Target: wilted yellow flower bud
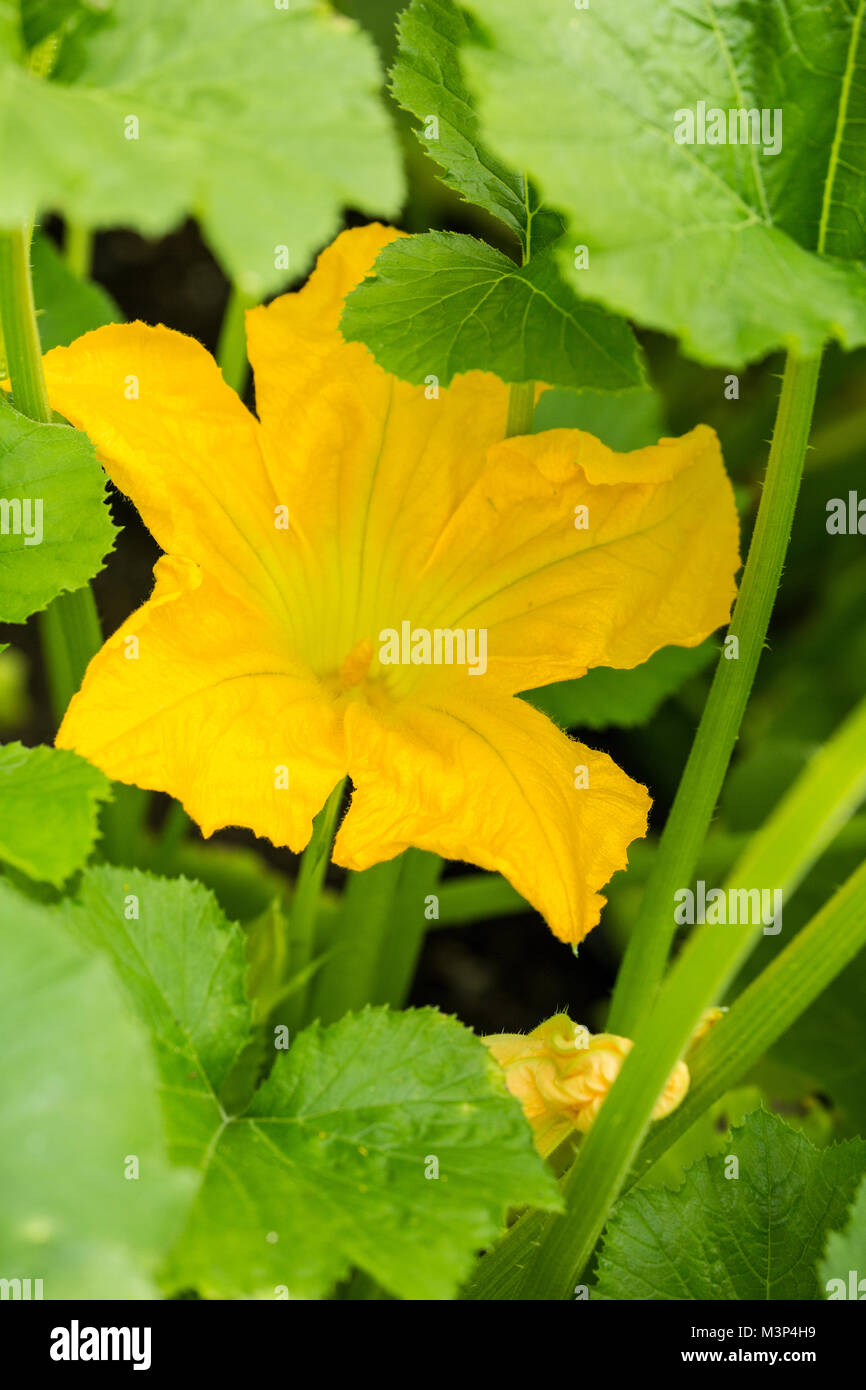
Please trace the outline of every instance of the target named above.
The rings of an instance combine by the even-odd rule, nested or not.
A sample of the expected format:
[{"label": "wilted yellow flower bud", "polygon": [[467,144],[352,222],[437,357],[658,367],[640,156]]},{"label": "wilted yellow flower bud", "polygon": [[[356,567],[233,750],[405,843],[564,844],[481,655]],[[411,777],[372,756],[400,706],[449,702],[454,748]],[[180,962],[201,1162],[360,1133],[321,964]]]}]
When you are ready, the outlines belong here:
[{"label": "wilted yellow flower bud", "polygon": [[[536,1148],[545,1158],[572,1132],[588,1132],[632,1045],[631,1040],[611,1034],[591,1035],[585,1027],[573,1023],[564,1013],[545,1021],[528,1035],[506,1034],[488,1036],[482,1039],[504,1070],[507,1087],[520,1101],[534,1134]],[[689,1072],[684,1062],[677,1062],[653,1111],[653,1119],[662,1118],[678,1106],[689,1086]]]}]

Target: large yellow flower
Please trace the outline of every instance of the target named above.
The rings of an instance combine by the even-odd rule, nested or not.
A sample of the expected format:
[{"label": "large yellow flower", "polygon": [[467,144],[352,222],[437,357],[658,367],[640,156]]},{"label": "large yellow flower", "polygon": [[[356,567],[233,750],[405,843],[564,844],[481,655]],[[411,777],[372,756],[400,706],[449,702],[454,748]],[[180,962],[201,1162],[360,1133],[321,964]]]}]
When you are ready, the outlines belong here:
[{"label": "large yellow flower", "polygon": [[[334,844],[336,863],[362,870],[413,845],[503,873],[566,941],[578,942],[597,921],[604,901],[598,891],[625,861],[627,844],[645,831],[649,797],[606,756],[569,739],[516,694],[603,665],[632,668],[665,644],[695,645],[728,618],[738,560],[737,517],[715,434],[703,425],[680,439],[621,455],[576,429],[505,439],[507,388],[490,374],[467,373],[436,396],[386,375],[361,344],[346,344],[337,330],[342,302],[395,232],[375,225],[345,233],[325,252],[305,288],[247,316],[259,420],[249,413],[201,345],[175,332],[138,324],[105,327],[45,356],[51,404],[93,439],[110,477],[133,501],[162,549],[153,596],[94,657],[57,737],[121,781],[170,792],[206,834],[237,824],[299,852],[309,840],[312,819],[344,774],[353,780],[353,801]],[[392,636],[409,632],[417,657],[437,656],[436,635],[448,629],[486,643],[486,663],[445,664],[448,639],[439,640],[440,664],[387,664],[407,651]]]}]

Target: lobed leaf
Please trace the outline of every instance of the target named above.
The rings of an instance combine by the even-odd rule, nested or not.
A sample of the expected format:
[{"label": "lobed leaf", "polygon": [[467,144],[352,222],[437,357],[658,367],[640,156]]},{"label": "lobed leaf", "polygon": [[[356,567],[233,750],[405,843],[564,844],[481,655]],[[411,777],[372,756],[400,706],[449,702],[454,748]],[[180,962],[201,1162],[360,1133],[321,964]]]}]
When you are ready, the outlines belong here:
[{"label": "lobed leaf", "polygon": [[[174,1157],[199,1165],[203,1182],[165,1276],[171,1288],[196,1287],[206,1296],[274,1298],[285,1288],[293,1298],[322,1298],[356,1264],[399,1297],[450,1298],[478,1250],[498,1232],[509,1205],[557,1206],[557,1188],[534,1151],[527,1123],[479,1040],[455,1021],[429,1010],[397,1014],[371,1009],[326,1028],[314,1024],[279,1052],[270,1075],[242,1115],[230,1114],[222,1103],[234,1065],[250,1035],[251,1008],[244,991],[244,939],[240,929],[226,923],[211,895],[199,885],[104,867],[84,874],[77,902],[66,908],[67,919],[80,939],[110,956],[137,1013],[151,1031],[159,1061],[169,1139]],[[438,1178],[424,1176],[432,1158],[438,1162]]]},{"label": "lobed leaf", "polygon": [[550,385],[615,390],[636,386],[643,380],[636,343],[627,325],[597,306],[582,303],[561,279],[550,252],[543,252],[521,267],[485,243],[463,234],[434,232],[393,241],[378,256],[374,272],[348,297],[340,327],[348,340],[365,342],[383,369],[418,385],[433,375],[445,387],[455,374],[472,370],[490,371],[508,383],[539,379]]},{"label": "lobed leaf", "polygon": [[733,1131],[724,1154],[703,1159],[690,1168],[680,1189],[633,1189],[615,1209],[598,1260],[598,1280],[591,1297],[602,1299],[682,1300],[810,1300],[820,1296],[815,1270],[827,1232],[843,1220],[866,1163],[866,1142],[854,1139],[819,1151],[772,1113],[760,1109],[748,1115],[741,1127]]},{"label": "lobed leaf", "polygon": [[535,1153],[520,1109],[490,1065],[480,1042],[458,1023],[430,1009],[393,1014],[386,1009],[368,1009],[325,1028],[313,1024],[279,1059],[245,1114],[225,1126],[214,1145],[201,1192],[176,1255],[173,1270],[176,1283],[196,1283],[211,1297],[275,1297],[282,1288],[293,1298],[321,1297],[356,1264],[392,1294],[412,1299],[449,1299],[470,1269],[474,1253],[500,1232],[507,1207],[527,1203],[549,1209],[558,1206],[557,1188]]}]

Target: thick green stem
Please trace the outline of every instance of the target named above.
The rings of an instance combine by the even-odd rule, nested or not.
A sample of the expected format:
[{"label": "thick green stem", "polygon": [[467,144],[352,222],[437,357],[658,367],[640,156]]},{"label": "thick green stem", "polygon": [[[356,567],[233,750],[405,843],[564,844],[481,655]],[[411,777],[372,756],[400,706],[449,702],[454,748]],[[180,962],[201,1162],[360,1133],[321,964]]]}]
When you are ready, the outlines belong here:
[{"label": "thick green stem", "polygon": [[411,847],[400,856],[400,870],[378,958],[370,1002],[400,1007],[406,1003],[427,929],[437,923],[427,916],[427,905],[431,895],[438,896],[437,885],[442,866],[440,857]]},{"label": "thick green stem", "polygon": [[52,710],[56,725],[60,724],[70,701],[81,685],[88,663],[102,644],[102,635],[94,597],[89,585],[75,592],[62,594],[52,602],[39,619],[40,633]]},{"label": "thick green stem", "polygon": [[2,321],[7,364],[16,408],[31,420],[49,424],[53,418],[44,381],[41,347],[37,327],[29,260],[29,232],[22,227],[11,231],[0,231],[0,317]]},{"label": "thick green stem", "polygon": [[692,749],[661,839],[641,907],[617,981],[608,1024],[609,1030],[632,1037],[648,1012],[663,974],[675,930],[673,910],[674,893],[690,882],[722,786],[763,649],[788,543],[807,449],[821,358],[800,359],[788,354],[763,492],[741,586],[727,637],[737,638],[737,651],[730,660],[728,651],[721,657]]},{"label": "thick green stem", "polygon": [[[306,970],[312,960],[315,946],[316,923],[321,893],[332,849],[338,817],[342,803],[345,783],[342,779],[331,793],[322,809],[314,820],[311,838],[302,856],[291,907],[290,925],[291,975],[297,976]],[[292,998],[290,1011],[295,1028],[303,1025],[307,989],[301,988]]]},{"label": "thick green stem", "polygon": [[379,966],[390,923],[402,867],[402,860],[400,856],[360,872],[350,873],[342,899],[339,923],[333,936],[332,952],[315,981],[310,1015],[326,1023],[335,1022],[348,1011],[362,1008],[366,1004],[377,1001],[377,982]]},{"label": "thick green stem", "polygon": [[253,307],[255,300],[233,285],[230,290],[222,322],[216,353],[216,358],[226,381],[240,396],[244,393],[248,372],[248,364],[245,329],[245,314],[247,309]]}]

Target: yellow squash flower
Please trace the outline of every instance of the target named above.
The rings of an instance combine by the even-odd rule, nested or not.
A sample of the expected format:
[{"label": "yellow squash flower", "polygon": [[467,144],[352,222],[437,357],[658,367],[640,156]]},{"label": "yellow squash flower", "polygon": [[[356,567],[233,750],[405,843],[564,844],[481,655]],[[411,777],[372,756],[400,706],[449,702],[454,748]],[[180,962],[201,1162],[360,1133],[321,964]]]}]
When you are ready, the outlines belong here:
[{"label": "yellow squash flower", "polygon": [[[548,1157],[569,1134],[589,1131],[633,1044],[629,1039],[614,1034],[590,1034],[583,1026],[574,1024],[565,1013],[551,1017],[527,1035],[517,1034],[490,1035],[482,1039],[504,1071],[507,1087],[519,1100],[533,1131],[535,1146],[542,1157]],[[652,1119],[662,1119],[677,1107],[688,1090],[690,1075],[683,1061],[676,1063],[652,1112]]]},{"label": "yellow squash flower", "polygon": [[488,373],[468,373],[440,392],[399,382],[379,368],[364,346],[343,341],[338,327],[343,301],[396,232],[374,225],[343,233],[322,256],[306,287],[246,316],[258,418],[246,409],[200,344],[175,332],[139,324],[104,326],[44,358],[51,404],[92,438],[111,478],[132,499],[162,550],[153,595],[95,656],[57,736],[115,778],[178,797],[204,834],[236,824],[299,852],[310,838],[312,819],[340,778],[351,776],[354,796],[335,843],[334,861],[360,871],[413,845],[503,873],[565,941],[578,942],[597,921],[604,901],[598,891],[625,862],[628,842],[645,833],[649,797],[606,756],[572,741],[516,694],[599,666],[634,667],[667,644],[695,645],[728,618],[738,562],[738,522],[716,435],[707,427],[632,453],[617,454],[586,433],[569,429],[505,439],[508,388]]}]

